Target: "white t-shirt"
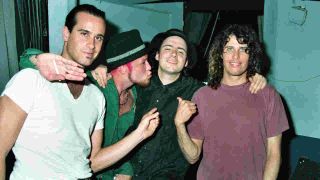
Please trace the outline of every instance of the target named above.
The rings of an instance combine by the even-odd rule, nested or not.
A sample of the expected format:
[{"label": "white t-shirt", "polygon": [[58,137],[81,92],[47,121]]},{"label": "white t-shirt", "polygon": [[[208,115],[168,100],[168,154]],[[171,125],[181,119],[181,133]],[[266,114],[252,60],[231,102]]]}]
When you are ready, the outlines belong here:
[{"label": "white t-shirt", "polygon": [[40,75],[38,71],[31,69],[25,69],[16,74],[9,82],[2,95],[6,95],[28,114],[20,133],[14,145],[13,149],[16,159],[13,171],[10,176],[10,179],[73,179],[90,177],[92,175],[88,160],[91,150],[91,143],[90,138],[94,130],[103,129],[105,108],[105,100],[103,95],[95,85],[91,84],[85,85],[81,94],[77,99],[74,99],[66,83],[54,82],[50,82],[46,80]]}]

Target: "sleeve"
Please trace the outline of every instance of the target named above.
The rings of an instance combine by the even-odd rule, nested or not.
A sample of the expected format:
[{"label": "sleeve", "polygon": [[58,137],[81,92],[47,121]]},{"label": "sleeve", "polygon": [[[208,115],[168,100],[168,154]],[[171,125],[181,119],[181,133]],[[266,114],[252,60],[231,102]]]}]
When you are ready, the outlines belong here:
[{"label": "sleeve", "polygon": [[267,108],[266,117],[267,115],[266,121],[267,127],[266,125],[267,131],[267,137],[271,137],[276,136],[280,134],[284,131],[288,129],[289,129],[288,121],[284,107],[280,96],[276,91],[276,90],[272,88],[271,87],[267,97],[269,100],[265,103],[267,103]]},{"label": "sleeve", "polygon": [[203,123],[202,116],[203,118],[202,113],[204,110],[205,109],[201,108],[201,102],[199,93],[196,92],[192,99],[193,102],[196,103],[198,110],[198,112],[187,126],[187,129],[189,134],[191,138],[196,139],[204,139],[204,135],[203,126],[202,121]]},{"label": "sleeve", "polygon": [[41,89],[40,77],[35,70],[29,69],[24,69],[12,77],[12,78],[7,84],[5,89],[2,94],[7,96],[14,102],[22,109],[28,114],[31,110],[33,106],[36,97],[39,92],[40,87]]},{"label": "sleeve", "polygon": [[100,114],[99,119],[97,121],[95,128],[95,130],[103,129],[104,127],[105,114],[106,112],[105,99],[103,95],[101,95],[100,100],[101,98],[100,112],[99,110]]},{"label": "sleeve", "polygon": [[133,168],[130,162],[131,161],[128,161],[124,163],[116,170],[115,169],[116,173],[117,174],[121,174],[126,175],[133,176]]},{"label": "sleeve", "polygon": [[20,69],[31,68],[36,69],[36,66],[28,59],[33,55],[37,55],[43,53],[42,51],[37,49],[29,48],[24,51],[20,57],[19,65]]}]

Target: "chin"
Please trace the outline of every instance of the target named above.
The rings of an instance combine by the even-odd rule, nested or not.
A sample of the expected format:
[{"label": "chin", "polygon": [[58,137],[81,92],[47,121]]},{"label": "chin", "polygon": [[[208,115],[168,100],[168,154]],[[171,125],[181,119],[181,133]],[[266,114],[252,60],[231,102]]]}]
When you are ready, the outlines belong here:
[{"label": "chin", "polygon": [[150,83],[150,79],[148,79],[137,83],[136,84],[142,87],[147,87]]}]

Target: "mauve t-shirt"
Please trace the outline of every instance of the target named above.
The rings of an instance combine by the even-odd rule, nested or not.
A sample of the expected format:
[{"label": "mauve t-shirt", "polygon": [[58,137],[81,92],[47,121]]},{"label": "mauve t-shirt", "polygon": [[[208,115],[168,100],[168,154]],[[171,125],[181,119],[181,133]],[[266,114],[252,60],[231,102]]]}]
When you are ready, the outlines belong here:
[{"label": "mauve t-shirt", "polygon": [[203,147],[203,156],[197,174],[197,180],[204,180],[213,179],[217,180],[222,179],[226,180],[231,179],[258,180],[263,179],[263,173],[266,160],[266,154],[267,138],[279,135],[289,128],[288,123],[283,104],[279,95],[273,87],[267,86],[256,94],[250,94],[249,89],[250,82],[241,85],[233,86],[222,85],[216,90],[206,86],[199,89],[194,95],[193,100],[197,105],[198,113],[188,126],[188,132],[192,138],[204,140]]}]

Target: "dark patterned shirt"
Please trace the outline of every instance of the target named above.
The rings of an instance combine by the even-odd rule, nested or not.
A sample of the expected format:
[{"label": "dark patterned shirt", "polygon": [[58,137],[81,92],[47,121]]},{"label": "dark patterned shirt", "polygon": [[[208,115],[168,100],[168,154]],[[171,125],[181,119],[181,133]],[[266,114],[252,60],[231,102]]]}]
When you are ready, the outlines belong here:
[{"label": "dark patterned shirt", "polygon": [[138,146],[132,154],[131,162],[134,170],[134,174],[133,179],[183,179],[186,172],[189,166],[188,162],[185,159],[181,151],[178,143],[176,130],[174,122],[174,119],[178,104],[177,96],[190,101],[196,90],[204,85],[190,77],[180,76],[179,79],[172,83],[167,85],[163,85],[158,76],[154,75],[149,86],[145,88],[137,88],[138,97],[136,105],[137,105],[136,113],[133,128],[135,129],[144,114],[154,107],[156,107],[160,113],[160,124],[154,135]]}]

